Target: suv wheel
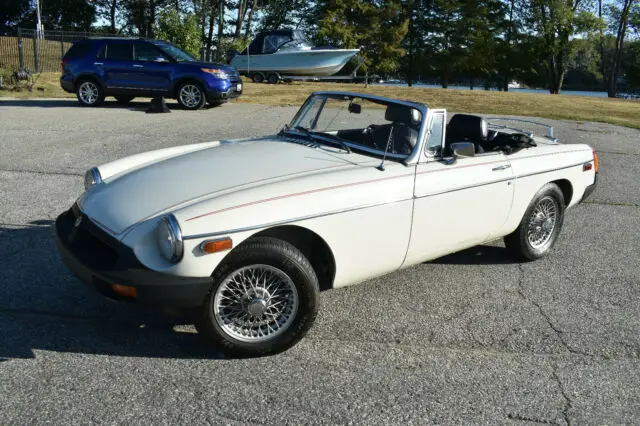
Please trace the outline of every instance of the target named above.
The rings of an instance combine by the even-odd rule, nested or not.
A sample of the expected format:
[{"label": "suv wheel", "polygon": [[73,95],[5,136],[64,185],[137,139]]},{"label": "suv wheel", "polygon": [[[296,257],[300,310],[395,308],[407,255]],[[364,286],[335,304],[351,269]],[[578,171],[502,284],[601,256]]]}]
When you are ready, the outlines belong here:
[{"label": "suv wheel", "polygon": [[101,104],[104,99],[104,93],[101,87],[96,81],[88,79],[82,81],[77,85],[76,92],[77,98],[81,105],[86,106],[95,106]]},{"label": "suv wheel", "polygon": [[206,100],[204,92],[199,84],[192,82],[185,82],[180,85],[178,89],[178,93],[177,98],[179,104],[184,108],[190,110],[196,110],[201,108],[205,104]]}]

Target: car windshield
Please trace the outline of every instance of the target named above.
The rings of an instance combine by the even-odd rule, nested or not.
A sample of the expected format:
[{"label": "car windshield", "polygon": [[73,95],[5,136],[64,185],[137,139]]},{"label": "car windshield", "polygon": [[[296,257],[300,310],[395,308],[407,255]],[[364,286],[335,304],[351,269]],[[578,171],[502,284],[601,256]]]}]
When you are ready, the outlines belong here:
[{"label": "car windshield", "polygon": [[402,160],[411,154],[417,142],[423,118],[420,110],[409,105],[352,95],[332,94],[319,94],[310,96],[287,128],[287,133],[306,138],[312,138],[314,142],[355,150],[363,154],[381,158],[386,150],[388,159]]},{"label": "car windshield", "polygon": [[193,57],[179,48],[173,45],[166,43],[158,43],[155,45],[165,53],[175,60],[179,62],[186,61],[196,61]]}]

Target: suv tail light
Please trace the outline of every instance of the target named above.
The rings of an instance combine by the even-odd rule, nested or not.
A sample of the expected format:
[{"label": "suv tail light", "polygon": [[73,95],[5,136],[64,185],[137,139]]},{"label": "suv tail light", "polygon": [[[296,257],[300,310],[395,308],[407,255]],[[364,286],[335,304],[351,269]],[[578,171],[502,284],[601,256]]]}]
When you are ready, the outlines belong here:
[{"label": "suv tail light", "polygon": [[64,72],[66,63],[68,62],[68,59],[64,59],[66,60],[62,60],[61,65],[61,71]]},{"label": "suv tail light", "polygon": [[594,167],[595,174],[596,173],[598,173],[599,166],[599,162],[597,154],[595,149],[593,149]]}]

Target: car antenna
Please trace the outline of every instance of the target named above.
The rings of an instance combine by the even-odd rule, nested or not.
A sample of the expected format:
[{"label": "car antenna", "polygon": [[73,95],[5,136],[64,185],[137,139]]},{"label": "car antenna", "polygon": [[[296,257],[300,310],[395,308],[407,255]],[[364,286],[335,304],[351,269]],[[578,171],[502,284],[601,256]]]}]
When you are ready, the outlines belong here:
[{"label": "car antenna", "polygon": [[380,165],[376,167],[378,170],[385,171],[384,162],[385,164],[386,157],[393,138],[393,123],[390,128],[390,131],[387,143],[383,157],[381,162]]}]

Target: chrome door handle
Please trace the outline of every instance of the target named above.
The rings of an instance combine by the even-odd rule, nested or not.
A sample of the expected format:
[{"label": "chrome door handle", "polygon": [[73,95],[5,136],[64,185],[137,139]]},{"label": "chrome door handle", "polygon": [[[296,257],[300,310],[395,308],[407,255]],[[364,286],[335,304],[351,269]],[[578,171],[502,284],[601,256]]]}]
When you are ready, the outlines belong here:
[{"label": "chrome door handle", "polygon": [[505,170],[511,167],[510,165],[505,165],[497,167],[496,167],[491,170],[493,171],[498,171]]},{"label": "chrome door handle", "polygon": [[141,65],[135,64],[132,66],[138,68],[142,68],[145,66]]},{"label": "chrome door handle", "polygon": [[101,62],[94,62],[94,65],[102,66],[104,64]]}]

